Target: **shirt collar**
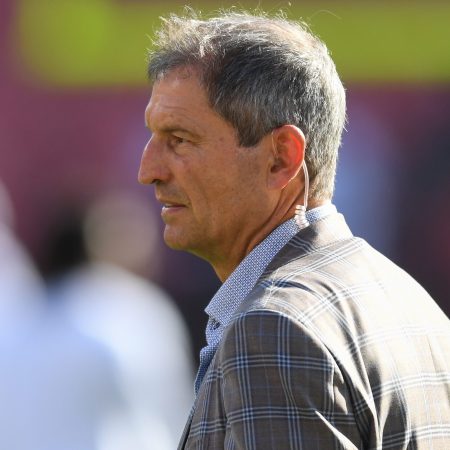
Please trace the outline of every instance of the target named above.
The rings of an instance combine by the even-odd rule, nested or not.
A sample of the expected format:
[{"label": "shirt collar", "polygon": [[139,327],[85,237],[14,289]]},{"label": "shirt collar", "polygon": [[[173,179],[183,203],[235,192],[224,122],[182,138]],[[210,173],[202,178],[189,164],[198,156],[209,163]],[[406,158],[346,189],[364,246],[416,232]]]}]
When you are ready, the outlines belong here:
[{"label": "shirt collar", "polygon": [[[253,288],[265,269],[275,256],[287,242],[297,234],[300,230],[294,218],[292,218],[283,223],[274,230],[246,256],[219,289],[214,296],[204,311],[215,321],[226,328],[234,313],[245,298]],[[336,211],[335,206],[329,203],[307,211],[306,216],[307,220],[311,223],[315,222]]]}]

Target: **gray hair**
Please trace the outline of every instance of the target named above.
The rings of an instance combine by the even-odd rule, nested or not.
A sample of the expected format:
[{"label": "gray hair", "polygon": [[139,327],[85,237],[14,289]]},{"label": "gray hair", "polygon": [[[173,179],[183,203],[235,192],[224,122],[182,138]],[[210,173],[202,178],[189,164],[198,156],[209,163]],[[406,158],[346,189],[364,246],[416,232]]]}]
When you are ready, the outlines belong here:
[{"label": "gray hair", "polygon": [[184,17],[172,15],[164,20],[154,42],[154,50],[150,51],[148,73],[151,81],[158,80],[173,69],[185,66],[195,68],[206,91],[212,108],[235,128],[240,145],[246,147],[254,146],[267,134],[278,127],[287,124],[295,125],[303,131],[306,139],[306,152],[305,159],[311,178],[310,199],[330,199],[333,193],[338,150],[345,121],[345,92],[325,44],[310,32],[305,24],[290,21],[282,17],[268,17],[264,15],[252,15],[242,12],[223,12],[219,16],[201,20],[192,13]]}]

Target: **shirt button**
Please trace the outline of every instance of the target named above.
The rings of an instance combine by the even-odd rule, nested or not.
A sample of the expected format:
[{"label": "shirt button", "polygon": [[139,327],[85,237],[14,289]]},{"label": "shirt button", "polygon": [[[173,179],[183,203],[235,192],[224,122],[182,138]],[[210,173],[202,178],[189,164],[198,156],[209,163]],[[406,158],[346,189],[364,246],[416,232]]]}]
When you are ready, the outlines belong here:
[{"label": "shirt button", "polygon": [[217,330],[220,326],[220,322],[219,322],[215,320],[213,320],[211,324],[211,329],[213,330]]}]

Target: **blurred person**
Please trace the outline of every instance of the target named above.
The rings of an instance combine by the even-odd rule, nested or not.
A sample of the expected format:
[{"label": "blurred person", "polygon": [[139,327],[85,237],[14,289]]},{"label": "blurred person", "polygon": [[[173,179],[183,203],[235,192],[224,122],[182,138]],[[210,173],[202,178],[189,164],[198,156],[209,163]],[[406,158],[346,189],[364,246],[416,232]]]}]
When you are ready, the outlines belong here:
[{"label": "blurred person", "polygon": [[[11,450],[111,450],[128,448],[121,446],[112,446],[110,441],[122,438],[125,419],[118,420],[127,406],[115,376],[115,365],[108,353],[100,344],[78,332],[50,309],[45,309],[33,323],[21,323],[14,335],[0,341],[0,448]],[[122,425],[122,429],[112,429],[111,424],[117,422]]]},{"label": "blurred person", "polygon": [[140,183],[154,185],[156,197],[161,203],[165,242],[173,249],[188,251],[208,261],[223,284],[207,307],[206,347],[202,349],[195,387],[197,395],[178,447],[182,449],[373,449],[385,448],[450,449],[450,322],[429,295],[415,280],[360,238],[354,236],[332,203],[337,154],[345,121],[345,92],[325,45],[302,24],[278,18],[227,11],[204,21],[195,15],[165,18],[150,54],[149,75],[154,87],[144,117],[152,136],[144,149],[139,174]]},{"label": "blurred person", "polygon": [[13,231],[13,209],[5,188],[0,183],[0,405],[0,448],[11,450],[108,450],[100,441],[104,438],[96,432],[123,407],[123,401],[111,371],[112,363],[104,349],[98,344],[83,336],[59,318],[49,306],[46,300],[44,283],[22,244],[18,241]]},{"label": "blurred person", "polygon": [[10,332],[15,332],[27,322],[40,314],[44,299],[44,285],[31,259],[23,246],[17,238],[13,230],[14,218],[13,207],[5,186],[0,181],[0,336]]},{"label": "blurred person", "polygon": [[115,371],[121,391],[126,401],[126,408],[111,421],[105,432],[108,442],[107,449],[174,449],[193,399],[193,372],[189,341],[185,325],[171,299],[159,287],[140,276],[151,264],[159,263],[155,245],[156,226],[149,230],[148,223],[154,219],[146,201],[131,193],[121,192],[107,194],[96,200],[87,212],[83,225],[83,233],[88,261],[74,268],[53,281],[50,288],[51,298],[64,318],[83,334],[102,344],[108,351],[116,366]]}]

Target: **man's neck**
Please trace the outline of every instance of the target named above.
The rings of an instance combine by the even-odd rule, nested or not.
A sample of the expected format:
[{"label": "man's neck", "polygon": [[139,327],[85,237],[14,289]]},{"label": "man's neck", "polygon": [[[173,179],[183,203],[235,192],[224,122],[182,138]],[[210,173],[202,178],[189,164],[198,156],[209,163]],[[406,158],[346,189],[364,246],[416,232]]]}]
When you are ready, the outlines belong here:
[{"label": "man's neck", "polygon": [[[212,266],[216,274],[222,283],[226,280],[246,256],[274,230],[283,223],[294,217],[295,212],[289,212],[291,213],[284,216],[273,224],[273,221],[268,221],[267,226],[262,226],[260,230],[255,230],[254,234],[247,240],[247,245],[241,245],[239,246],[237,242],[230,246],[230,252],[223,257],[212,262],[209,259],[208,261]],[[308,211],[330,203],[330,200],[314,200],[308,206]],[[236,250],[241,249],[240,252]]]}]

